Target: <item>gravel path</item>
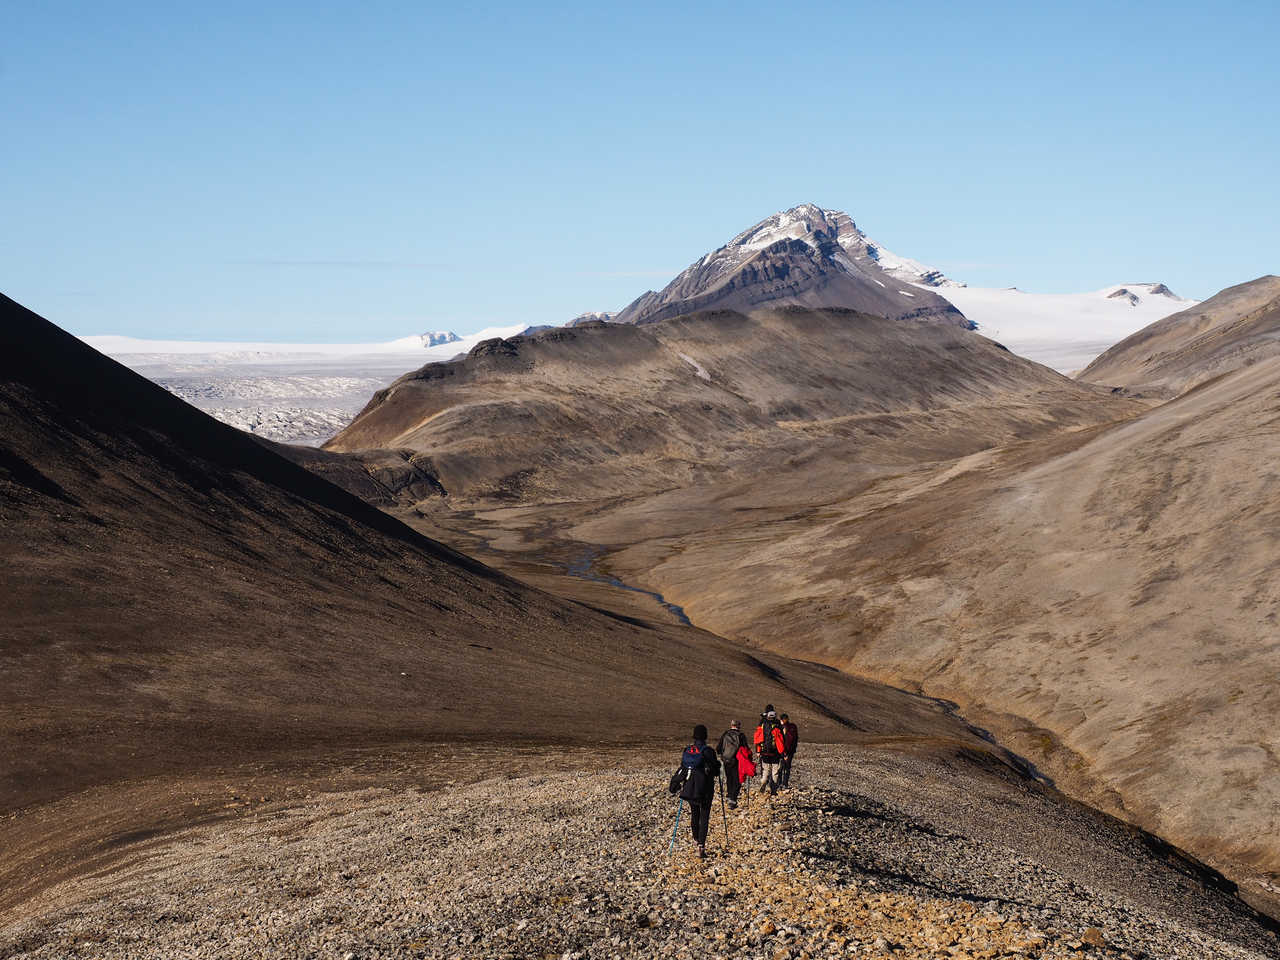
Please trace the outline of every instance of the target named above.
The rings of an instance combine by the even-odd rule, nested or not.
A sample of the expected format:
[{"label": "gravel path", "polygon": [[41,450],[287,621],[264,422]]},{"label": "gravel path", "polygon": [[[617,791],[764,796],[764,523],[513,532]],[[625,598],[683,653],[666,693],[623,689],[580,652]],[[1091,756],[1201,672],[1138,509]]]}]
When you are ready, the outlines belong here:
[{"label": "gravel path", "polygon": [[729,851],[723,849],[723,821],[717,804],[708,860],[699,861],[683,822],[675,855],[666,857],[676,805],[663,789],[670,769],[649,764],[625,771],[558,773],[550,757],[545,775],[496,778],[446,792],[366,792],[335,795],[231,825],[199,828],[145,851],[127,868],[65,886],[60,911],[0,931],[0,957],[265,957],[370,958],[411,957],[597,958],[661,956],[780,958],[867,956],[984,958],[1005,956],[1247,958],[1280,956],[1274,937],[1242,904],[1156,856],[1137,834],[961,754],[944,761],[881,750],[811,747],[797,764],[797,786],[775,800],[728,812]]}]

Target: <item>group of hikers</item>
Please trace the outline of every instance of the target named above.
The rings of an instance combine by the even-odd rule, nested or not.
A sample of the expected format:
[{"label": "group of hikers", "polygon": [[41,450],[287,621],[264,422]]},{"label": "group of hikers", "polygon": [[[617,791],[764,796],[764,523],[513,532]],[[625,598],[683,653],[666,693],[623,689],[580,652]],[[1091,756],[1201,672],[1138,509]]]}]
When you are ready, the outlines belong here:
[{"label": "group of hikers", "polygon": [[714,747],[709,745],[707,728],[699,723],[693,730],[693,743],[683,751],[680,766],[671,779],[670,792],[679,793],[681,801],[689,805],[690,827],[701,858],[706,856],[705,847],[717,779],[723,774],[729,809],[736,809],[743,784],[759,772],[761,794],[771,797],[789,786],[798,740],[798,728],[785,713],[779,715],[770,703],[761,714],[760,722],[749,742],[739,720],[733,720]]}]

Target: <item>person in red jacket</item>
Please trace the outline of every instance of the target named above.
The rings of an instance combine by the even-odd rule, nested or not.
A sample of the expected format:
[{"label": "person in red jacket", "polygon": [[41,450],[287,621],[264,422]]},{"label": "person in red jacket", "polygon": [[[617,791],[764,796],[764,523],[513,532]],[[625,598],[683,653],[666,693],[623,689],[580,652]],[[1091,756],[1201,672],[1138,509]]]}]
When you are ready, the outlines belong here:
[{"label": "person in red jacket", "polygon": [[798,728],[785,713],[780,716],[784,748],[780,771],[781,781],[780,786],[784,789],[789,788],[792,765],[798,742]]},{"label": "person in red jacket", "polygon": [[753,741],[760,760],[761,791],[768,790],[770,796],[776,795],[780,782],[780,768],[785,749],[782,729],[772,704],[768,704],[755,733]]}]

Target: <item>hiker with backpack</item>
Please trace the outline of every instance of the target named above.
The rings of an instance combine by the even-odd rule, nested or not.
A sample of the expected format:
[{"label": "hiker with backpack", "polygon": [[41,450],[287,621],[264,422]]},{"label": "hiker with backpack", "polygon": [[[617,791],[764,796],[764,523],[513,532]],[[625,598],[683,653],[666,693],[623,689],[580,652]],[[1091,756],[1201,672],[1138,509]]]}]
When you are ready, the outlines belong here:
[{"label": "hiker with backpack", "polygon": [[785,753],[785,746],[782,729],[773,705],[769,704],[762,715],[760,724],[754,733],[754,745],[760,761],[761,779],[761,791],[768,789],[770,797],[776,795],[780,782],[781,761]]},{"label": "hiker with backpack", "polygon": [[683,751],[680,766],[672,780],[673,787],[680,782],[680,799],[690,805],[690,824],[693,837],[699,848],[699,857],[706,857],[705,847],[714,797],[715,785],[721,770],[721,766],[716,750],[707,745],[707,728],[700,724],[693,729],[693,743]]},{"label": "hiker with backpack", "polygon": [[747,738],[741,730],[741,722],[733,719],[729,729],[724,732],[718,741],[717,750],[724,767],[728,805],[730,809],[736,809],[742,781],[739,769],[739,750],[747,748],[748,743]]},{"label": "hiker with backpack", "polygon": [[798,742],[798,729],[795,723],[791,722],[789,716],[784,713],[780,717],[784,749],[781,765],[781,788],[789,788],[792,766]]}]

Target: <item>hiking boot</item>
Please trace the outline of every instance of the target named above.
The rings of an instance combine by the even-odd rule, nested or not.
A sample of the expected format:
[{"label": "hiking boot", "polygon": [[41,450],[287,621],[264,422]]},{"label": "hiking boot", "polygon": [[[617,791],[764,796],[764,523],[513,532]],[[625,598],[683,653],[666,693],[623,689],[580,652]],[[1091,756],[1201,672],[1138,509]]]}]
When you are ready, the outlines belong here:
[{"label": "hiking boot", "polygon": [[737,808],[738,805],[736,800],[730,800],[728,803],[728,808],[732,810]]},{"label": "hiking boot", "polygon": [[699,858],[706,858],[706,850],[705,845],[700,845],[698,854]]}]

